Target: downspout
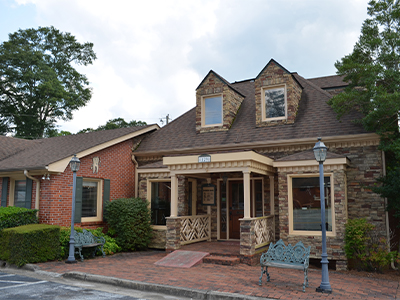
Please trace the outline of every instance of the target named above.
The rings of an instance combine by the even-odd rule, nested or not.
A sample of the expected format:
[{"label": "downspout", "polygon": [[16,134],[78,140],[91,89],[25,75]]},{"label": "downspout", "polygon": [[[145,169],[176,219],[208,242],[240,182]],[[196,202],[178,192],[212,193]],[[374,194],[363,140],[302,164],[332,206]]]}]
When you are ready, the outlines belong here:
[{"label": "downspout", "polygon": [[40,190],[40,180],[36,178],[29,175],[27,170],[24,170],[24,175],[28,178],[36,182],[36,192],[35,205],[35,209],[39,210],[39,206]]},{"label": "downspout", "polygon": [[[384,198],[385,209],[386,227],[386,231],[389,251],[391,250],[390,241],[390,234],[389,217],[387,207],[387,198]],[[382,156],[383,172],[383,176],[386,176],[386,169],[385,154],[383,150],[382,151]],[[397,269],[394,264],[394,262],[392,259],[391,264],[392,269],[397,270]]]},{"label": "downspout", "polygon": [[135,156],[133,153],[131,157],[133,164],[134,162],[135,168],[135,192],[134,190],[135,198],[139,197],[138,196],[138,173],[137,169],[138,167],[138,163],[135,158]]}]

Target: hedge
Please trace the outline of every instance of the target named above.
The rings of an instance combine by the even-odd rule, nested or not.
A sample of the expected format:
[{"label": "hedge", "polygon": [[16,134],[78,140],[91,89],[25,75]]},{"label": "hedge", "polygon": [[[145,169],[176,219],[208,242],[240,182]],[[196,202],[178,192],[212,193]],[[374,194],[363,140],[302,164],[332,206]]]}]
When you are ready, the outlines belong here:
[{"label": "hedge", "polygon": [[7,228],[11,228],[23,225],[34,224],[38,224],[38,219],[37,214],[38,210],[34,209],[29,209],[18,207],[11,206],[7,207],[0,207],[0,230]]},{"label": "hedge", "polygon": [[32,224],[11,228],[0,231],[0,259],[7,261],[18,266],[22,266],[28,263],[45,262],[45,261],[58,259],[60,255],[60,246],[59,242],[60,234],[60,227],[56,225],[38,224]]}]

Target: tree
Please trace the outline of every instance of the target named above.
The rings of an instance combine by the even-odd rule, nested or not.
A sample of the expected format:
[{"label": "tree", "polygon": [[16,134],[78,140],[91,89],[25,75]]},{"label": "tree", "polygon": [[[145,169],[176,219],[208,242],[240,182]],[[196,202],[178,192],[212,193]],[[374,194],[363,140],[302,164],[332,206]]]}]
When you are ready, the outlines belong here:
[{"label": "tree", "polygon": [[349,83],[344,92],[331,98],[330,103],[337,113],[339,118],[347,112],[355,109],[361,112],[361,117],[355,121],[362,124],[366,130],[377,132],[381,136],[380,149],[385,150],[387,165],[387,175],[378,180],[383,184],[372,189],[382,196],[388,198],[389,209],[393,208],[396,216],[400,217],[400,187],[399,183],[400,173],[400,135],[399,131],[400,117],[400,0],[373,0],[369,2],[368,12],[369,18],[364,21],[359,39],[355,45],[352,53],[344,57],[335,64],[338,75],[344,75],[344,80]]},{"label": "tree", "polygon": [[79,73],[72,64],[86,66],[93,63],[96,58],[92,43],[80,43],[69,33],[63,33],[53,27],[40,27],[36,29],[21,30],[9,35],[9,40],[4,42],[0,46],[0,130],[4,133],[12,133],[17,137],[33,139],[43,137],[46,131],[54,129],[57,120],[71,120],[73,111],[85,106],[91,98],[91,90],[88,86],[89,82],[85,75]]},{"label": "tree", "polygon": [[99,126],[97,129],[89,128],[83,129],[77,133],[85,133],[89,132],[105,130],[123,128],[137,126],[144,126],[148,124],[146,122],[133,120],[129,122],[127,122],[122,118],[114,118],[116,119],[111,119],[104,125]]}]

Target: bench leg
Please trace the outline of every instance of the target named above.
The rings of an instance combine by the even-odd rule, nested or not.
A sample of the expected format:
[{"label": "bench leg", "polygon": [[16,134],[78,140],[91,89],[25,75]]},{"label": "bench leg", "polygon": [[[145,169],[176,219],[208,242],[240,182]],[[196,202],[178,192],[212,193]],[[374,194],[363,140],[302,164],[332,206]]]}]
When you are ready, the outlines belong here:
[{"label": "bench leg", "polygon": [[83,250],[80,248],[78,248],[78,251],[77,251],[80,257],[82,262],[84,261],[84,258],[81,252]]},{"label": "bench leg", "polygon": [[305,292],[305,287],[308,287],[308,268],[304,270],[304,279],[303,288],[303,292]]},{"label": "bench leg", "polygon": [[259,284],[261,287],[262,283],[262,278],[263,274],[266,274],[267,276],[267,282],[270,282],[270,276],[268,272],[268,267],[266,266],[261,266],[261,275],[259,279]]}]

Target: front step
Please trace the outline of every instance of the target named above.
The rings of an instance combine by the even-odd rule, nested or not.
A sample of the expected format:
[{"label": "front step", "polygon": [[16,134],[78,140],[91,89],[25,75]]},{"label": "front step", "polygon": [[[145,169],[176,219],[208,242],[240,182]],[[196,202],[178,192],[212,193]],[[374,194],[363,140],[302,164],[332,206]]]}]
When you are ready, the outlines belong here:
[{"label": "front step", "polygon": [[232,266],[240,264],[240,258],[236,257],[224,256],[214,255],[210,255],[203,258],[203,263],[218,264],[223,265],[227,265]]}]

